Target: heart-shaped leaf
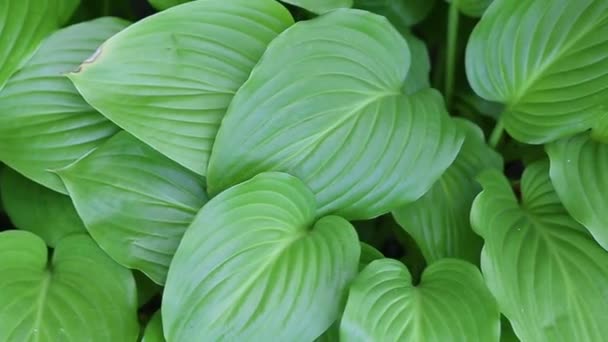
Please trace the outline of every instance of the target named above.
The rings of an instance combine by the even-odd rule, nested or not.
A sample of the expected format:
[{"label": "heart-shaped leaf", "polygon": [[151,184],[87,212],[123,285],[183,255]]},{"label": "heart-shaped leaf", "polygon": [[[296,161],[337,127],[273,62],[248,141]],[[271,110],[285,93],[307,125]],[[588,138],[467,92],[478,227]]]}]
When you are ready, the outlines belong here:
[{"label": "heart-shaped leaf", "polygon": [[[506,107],[502,116],[505,128],[515,138],[526,143],[541,144],[598,126],[608,125],[608,72],[608,0],[541,0],[529,1],[495,0],[485,13],[471,35],[467,48],[466,59],[467,76],[475,92],[487,100],[504,103]],[[603,132],[604,136],[608,137],[608,132]]]},{"label": "heart-shaped leaf", "polygon": [[290,4],[297,6],[306,10],[317,14],[321,14],[340,8],[348,8],[353,6],[353,0],[281,0],[282,2]]},{"label": "heart-shaped leaf", "polygon": [[430,12],[435,4],[435,0],[355,0],[354,7],[362,9],[379,14],[385,17],[399,29],[410,27],[422,21]]},{"label": "heart-shaped leaf", "polygon": [[389,259],[383,259],[372,262],[360,273],[351,286],[347,304],[340,327],[340,338],[344,341],[395,341],[477,341],[481,342],[498,341],[500,333],[500,315],[495,302],[485,285],[478,269],[469,263],[454,259],[445,259],[432,264],[424,271],[420,285],[413,286],[411,275],[406,266],[398,261]]},{"label": "heart-shaped leaf", "polygon": [[184,232],[198,211],[208,199],[203,189],[204,179],[179,165],[125,132],[120,132],[99,148],[76,163],[58,172],[74,202],[77,211],[82,218],[90,234],[96,241],[111,257],[124,266],[142,271],[158,284],[164,283],[170,262]]},{"label": "heart-shaped leaf", "polygon": [[65,189],[59,178],[49,171],[63,167],[73,162],[99,145],[117,131],[117,127],[97,112],[85,102],[67,78],[61,74],[73,70],[107,38],[126,27],[127,22],[114,18],[102,18],[88,22],[74,25],[59,31],[47,38],[27,64],[8,81],[5,87],[0,93],[0,160],[29,178],[56,191],[65,193]]},{"label": "heart-shaped leaf", "polygon": [[87,101],[112,121],[166,156],[198,174],[205,175],[208,157],[221,120],[235,92],[245,81],[271,40],[292,24],[293,20],[287,10],[274,0],[201,0],[174,7],[142,20],[105,42],[95,55],[82,65],[79,72],[69,74],[70,78]]},{"label": "heart-shaped leaf", "polygon": [[165,337],[170,341],[206,340],[211,341],[311,341],[318,337],[336,320],[348,285],[356,273],[360,255],[360,249],[356,231],[346,220],[337,216],[327,216],[315,221],[316,208],[313,193],[298,179],[285,173],[262,173],[248,181],[228,189],[212,199],[203,207],[184,236],[171,265],[163,298],[162,312]]},{"label": "heart-shaped leaf", "polygon": [[75,233],[86,233],[84,225],[77,213],[71,200],[68,196],[55,192],[36,183],[24,177],[10,168],[0,169],[0,194],[7,214],[15,227],[32,232],[42,238],[48,246],[54,247],[60,239],[67,235]]},{"label": "heart-shaped leaf", "polygon": [[0,32],[2,39],[0,39],[0,91],[12,74],[18,71],[36,50],[43,39],[66,22],[79,4],[80,0],[1,0],[0,5]]},{"label": "heart-shaped leaf", "polygon": [[152,317],[146,326],[143,338],[141,342],[165,342],[163,334],[161,317],[161,313],[159,309]]},{"label": "heart-shaped leaf", "polygon": [[482,272],[490,289],[497,300],[502,313],[509,319],[517,336],[523,341],[554,342],[565,341],[604,341],[608,333],[606,322],[608,318],[608,252],[602,249],[577,222],[568,215],[553,188],[549,178],[549,164],[545,161],[538,161],[525,169],[521,182],[521,201],[516,198],[506,177],[496,170],[486,171],[479,177],[483,190],[474,201],[471,213],[471,225],[485,240],[481,261]]},{"label": "heart-shaped leaf", "polygon": [[47,248],[42,240],[34,234],[24,231],[8,231],[0,233],[0,341],[57,341],[68,342],[97,341],[111,342],[120,341],[128,342],[137,340],[139,329],[137,318],[137,298],[134,280],[130,271],[112,261],[88,236],[80,234],[68,236],[58,242],[51,258],[47,256]]},{"label": "heart-shaped leaf", "polygon": [[577,136],[566,138],[546,146],[546,150],[551,160],[550,176],[554,186],[562,202],[570,214],[587,228],[604,249],[608,250],[608,144],[594,141],[588,134],[582,134]]},{"label": "heart-shaped leaf", "polygon": [[406,41],[383,17],[359,10],[339,9],[309,21],[299,22],[274,40],[246,83],[239,89],[221,125],[210,161],[207,180],[209,193],[214,194],[264,171],[283,171],[298,176],[312,189],[318,204],[319,215],[335,213],[350,220],[372,218],[421,197],[455,159],[463,138],[445,112],[443,101],[438,92],[428,88],[406,96],[403,89],[410,63],[410,54]]},{"label": "heart-shaped leaf", "polygon": [[399,224],[417,243],[427,262],[431,263],[440,259],[447,257],[461,258],[476,264],[479,262],[479,255],[483,242],[472,230],[469,221],[469,215],[472,203],[477,194],[481,189],[475,178],[483,169],[490,168],[502,170],[502,159],[500,155],[486,145],[482,131],[475,125],[465,119],[458,119],[457,123],[466,136],[463,146],[455,161],[425,195],[414,203],[399,208],[393,211],[393,216]]}]

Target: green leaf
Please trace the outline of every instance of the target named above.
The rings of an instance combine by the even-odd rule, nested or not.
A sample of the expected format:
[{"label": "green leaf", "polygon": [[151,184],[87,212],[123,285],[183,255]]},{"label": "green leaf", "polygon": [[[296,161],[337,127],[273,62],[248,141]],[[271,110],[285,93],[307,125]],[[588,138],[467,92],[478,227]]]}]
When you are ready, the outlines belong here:
[{"label": "green leaf", "polygon": [[[516,139],[526,143],[539,144],[550,142],[569,135],[584,131],[608,120],[608,75],[605,71],[608,67],[608,2],[604,0],[545,0],[529,1],[495,0],[485,13],[471,35],[466,54],[466,67],[468,79],[476,93],[487,100],[504,103],[505,109],[502,118],[507,132]],[[608,138],[608,132],[603,133]]]},{"label": "green leaf", "polygon": [[604,341],[608,333],[607,317],[608,297],[608,255],[564,209],[549,180],[549,165],[545,160],[530,165],[524,172],[521,182],[521,203],[515,196],[507,179],[496,170],[487,171],[479,177],[483,190],[474,201],[471,216],[472,227],[485,239],[481,262],[482,271],[488,286],[497,300],[502,313],[509,319],[517,336],[524,341],[552,342],[567,341]]},{"label": "green leaf", "polygon": [[350,8],[353,4],[353,0],[280,0],[285,3],[291,4],[304,9],[310,12],[318,14],[322,14],[336,9],[343,8]]},{"label": "green leaf", "polygon": [[403,85],[404,92],[408,94],[413,94],[423,89],[430,87],[430,81],[429,77],[431,68],[430,64],[430,60],[427,48],[424,42],[409,31],[403,31],[401,32],[407,43],[411,54],[411,66]]},{"label": "green leaf", "polygon": [[140,21],[105,42],[93,57],[84,63],[79,71],[68,75],[85,99],[108,118],[127,131],[176,162],[201,175],[206,173],[208,157],[220,123],[235,92],[245,81],[271,40],[292,24],[293,20],[287,10],[274,0],[201,0],[174,7]]},{"label": "green leaf", "polygon": [[191,1],[192,0],[148,0],[149,3],[156,9],[160,11],[162,11],[175,6]]},{"label": "green leaf", "polygon": [[0,34],[2,38],[0,42],[0,91],[11,76],[20,69],[36,50],[43,39],[66,22],[79,4],[79,0],[1,0],[0,5]]},{"label": "green leaf", "polygon": [[356,275],[360,254],[360,248],[356,232],[350,223],[338,216],[326,216],[315,221],[316,208],[313,193],[298,179],[285,173],[262,173],[248,181],[228,189],[212,199],[204,206],[186,232],[171,265],[163,298],[162,312],[165,337],[170,341],[206,340],[211,341],[312,341],[323,333],[337,318],[349,283]]},{"label": "green leaf", "polygon": [[58,172],[75,204],[76,209],[92,237],[111,257],[124,266],[142,271],[158,284],[163,284],[173,255],[186,229],[207,199],[203,186],[202,178],[167,158],[124,131],[116,135],[98,149],[76,163]]},{"label": "green leaf", "polygon": [[393,216],[400,226],[412,236],[421,250],[426,260],[430,263],[446,257],[451,257],[464,259],[475,264],[479,263],[479,255],[483,242],[472,230],[469,221],[469,215],[473,199],[481,189],[475,179],[479,172],[487,168],[502,170],[502,159],[500,155],[486,145],[483,133],[475,124],[463,119],[457,119],[458,126],[466,134],[464,144],[455,161],[425,195],[415,202],[397,209],[393,211]]},{"label": "green leaf", "polygon": [[560,199],[572,217],[585,226],[604,249],[608,250],[608,190],[608,144],[596,142],[587,134],[582,134],[577,136],[566,138],[546,146],[546,150],[551,160],[550,177]]},{"label": "green leaf", "polygon": [[447,0],[451,3],[455,3],[458,7],[459,11],[468,16],[476,18],[481,16],[487,9],[491,4],[494,0]]},{"label": "green leaf", "polygon": [[15,227],[32,232],[42,238],[48,246],[54,247],[60,239],[70,234],[86,232],[83,222],[77,214],[73,204],[69,197],[51,190],[29,180],[10,168],[4,168],[0,173],[0,194],[7,214]]},{"label": "green leaf", "polygon": [[422,21],[431,11],[435,3],[435,0],[355,0],[354,7],[376,13],[386,17],[392,24],[399,29],[410,27]]},{"label": "green leaf", "polygon": [[155,283],[148,277],[144,274],[138,271],[134,270],[133,273],[136,284],[137,289],[138,301],[138,308],[141,308],[153,299],[157,295],[159,295],[162,291],[162,287]]},{"label": "green leaf", "polygon": [[246,83],[239,89],[221,125],[210,160],[207,180],[209,193],[214,194],[264,171],[284,171],[299,177],[312,189],[318,204],[319,215],[334,213],[350,220],[367,219],[383,214],[395,207],[416,200],[425,193],[453,161],[461,145],[463,137],[448,117],[440,93],[428,88],[409,96],[402,93],[410,62],[409,47],[399,33],[382,17],[361,10],[340,9],[309,21],[299,22],[274,40]]},{"label": "green leaf", "polygon": [[384,258],[383,254],[375,248],[367,243],[361,242],[361,251],[359,263],[359,271],[363,270],[368,264],[375,260]]},{"label": "green leaf", "polygon": [[47,248],[40,238],[29,232],[12,230],[0,233],[0,316],[0,341],[59,341],[66,342],[103,341],[107,342],[120,341],[128,342],[137,340],[139,329],[137,318],[137,299],[134,281],[130,271],[117,264],[104,254],[88,235],[72,235],[60,240],[51,258],[47,256]]},{"label": "green leaf", "polygon": [[499,340],[500,328],[500,315],[495,302],[485,285],[478,269],[469,263],[454,259],[444,259],[429,266],[423,273],[421,283],[416,286],[412,284],[412,278],[407,268],[397,260],[383,259],[373,262],[360,273],[351,286],[347,304],[340,328],[340,337],[342,341],[396,341],[475,341],[486,342]]},{"label": "green leaf", "polygon": [[107,38],[126,27],[127,22],[114,18],[103,18],[71,26],[55,33],[44,41],[36,53],[21,70],[12,77],[0,93],[0,160],[27,177],[58,192],[66,193],[65,189],[59,178],[49,171],[63,167],[73,162],[99,145],[117,131],[116,127],[86,103],[63,73],[73,70]]},{"label": "green leaf", "polygon": [[143,338],[141,342],[165,342],[163,334],[161,316],[161,311],[159,310],[153,315],[151,319],[146,326]]}]

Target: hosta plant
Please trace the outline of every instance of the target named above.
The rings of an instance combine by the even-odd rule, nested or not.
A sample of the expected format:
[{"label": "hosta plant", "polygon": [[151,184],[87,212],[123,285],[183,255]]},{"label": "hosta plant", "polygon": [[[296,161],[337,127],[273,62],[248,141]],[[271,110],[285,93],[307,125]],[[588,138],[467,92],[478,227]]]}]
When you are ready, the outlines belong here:
[{"label": "hosta plant", "polygon": [[254,341],[416,341],[605,341],[608,334],[608,0],[196,0],[102,1],[72,0],[2,0],[0,12],[0,342],[27,341]]}]

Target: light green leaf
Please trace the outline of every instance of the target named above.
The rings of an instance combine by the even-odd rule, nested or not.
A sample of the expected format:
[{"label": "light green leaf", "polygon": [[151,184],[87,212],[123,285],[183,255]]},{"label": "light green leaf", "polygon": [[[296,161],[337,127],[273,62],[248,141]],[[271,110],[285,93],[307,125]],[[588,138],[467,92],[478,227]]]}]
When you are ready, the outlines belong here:
[{"label": "light green leaf", "polygon": [[47,256],[47,248],[42,240],[30,232],[13,230],[0,233],[0,317],[0,341],[47,341],[80,342],[84,341],[125,342],[136,341],[139,333],[139,326],[137,320],[137,299],[134,281],[130,271],[115,263],[86,235],[71,235],[59,241],[51,257]]},{"label": "light green leaf", "polygon": [[423,20],[431,11],[435,3],[435,0],[355,0],[354,7],[362,9],[379,14],[384,16],[399,29],[402,29],[413,26]]},{"label": "light green leaf", "polygon": [[383,259],[373,262],[360,273],[351,286],[347,304],[340,328],[340,337],[342,341],[380,341],[384,342],[413,341],[476,341],[483,342],[498,341],[500,333],[500,315],[495,302],[485,285],[478,269],[469,263],[454,259],[444,259],[429,266],[424,272],[419,285],[413,285],[411,275],[407,268],[397,260]]},{"label": "light green leaf", "polygon": [[186,229],[207,199],[203,186],[204,180],[199,176],[177,164],[125,132],[120,132],[99,148],[78,162],[58,172],[75,204],[76,209],[92,237],[111,257],[124,266],[142,271],[157,283],[163,284],[173,255]]},{"label": "light green leaf", "polygon": [[479,172],[487,168],[502,170],[502,157],[486,144],[483,133],[475,124],[463,119],[457,119],[458,126],[466,134],[464,144],[455,161],[425,195],[414,203],[399,208],[393,211],[393,216],[400,226],[411,235],[421,250],[427,262],[431,263],[446,257],[451,257],[464,259],[475,264],[479,263],[479,256],[483,242],[472,230],[469,221],[469,214],[473,200],[481,189],[475,179]]},{"label": "light green leaf", "polygon": [[[504,103],[506,107],[502,117],[507,132],[518,140],[528,143],[539,144],[545,143],[592,128],[608,121],[608,72],[608,0],[543,0],[529,1],[495,0],[485,13],[471,35],[466,51],[466,66],[468,79],[476,93],[487,100]],[[603,133],[608,138],[608,132]]]},{"label": "light green leaf", "polygon": [[214,194],[264,171],[284,171],[299,177],[312,189],[318,204],[319,215],[334,213],[350,220],[369,219],[417,199],[425,193],[453,161],[461,145],[463,137],[447,115],[440,93],[428,88],[409,96],[402,93],[410,62],[409,47],[399,33],[382,17],[361,10],[339,9],[309,21],[299,22],[274,40],[246,83],[238,91],[221,125],[210,161],[207,180],[209,193]]},{"label": "light green leaf", "polygon": [[32,232],[42,238],[48,246],[54,247],[62,237],[75,233],[86,233],[84,224],[77,214],[73,204],[69,197],[46,188],[24,177],[10,168],[5,168],[0,171],[0,194],[7,214],[15,227]]},{"label": "light green leaf", "polygon": [[604,249],[608,250],[608,144],[594,141],[587,133],[567,138],[545,146],[551,161],[550,177],[560,199],[572,217],[585,226]]},{"label": "light green leaf", "polygon": [[64,24],[74,12],[80,1],[76,0],[1,0],[0,5],[0,47],[0,91],[8,79],[24,65],[38,47],[41,41],[48,35]]},{"label": "light green leaf", "polygon": [[156,9],[160,11],[162,11],[175,6],[191,1],[192,0],[148,0],[149,3]]},{"label": "light green leaf", "polygon": [[287,10],[274,0],[201,0],[174,7],[140,21],[104,43],[97,53],[82,65],[79,72],[68,75],[86,100],[112,121],[166,156],[200,175],[205,175],[209,154],[221,120],[235,92],[245,81],[271,40],[292,24],[293,20]]},{"label": "light green leaf", "polygon": [[21,70],[12,77],[0,93],[0,160],[27,177],[45,186],[62,193],[66,191],[59,178],[49,171],[63,167],[73,162],[99,145],[117,131],[117,127],[93,109],[84,101],[70,82],[63,74],[74,69],[106,39],[126,26],[127,22],[114,18],[103,18],[71,26],[55,33],[44,41],[36,53]]},{"label": "light green leaf", "polygon": [[285,173],[262,173],[248,181],[228,189],[212,199],[203,207],[184,236],[171,265],[163,298],[162,312],[165,337],[170,341],[312,341],[323,333],[337,318],[349,283],[356,275],[360,254],[360,248],[356,232],[350,223],[338,216],[326,216],[315,221],[316,208],[313,193],[298,179]]},{"label": "light green leaf", "polygon": [[310,12],[318,14],[322,14],[336,9],[343,8],[350,8],[353,4],[353,0],[280,0],[285,3],[291,4],[304,9]]},{"label": "light green leaf", "polygon": [[604,341],[608,333],[608,310],[608,252],[602,249],[575,220],[570,217],[560,202],[549,180],[549,165],[545,160],[530,165],[524,172],[521,182],[522,198],[519,203],[507,179],[496,170],[487,171],[479,177],[483,190],[474,201],[471,216],[472,227],[485,239],[481,262],[482,271],[489,287],[499,304],[501,311],[510,321],[517,336],[523,341],[547,342]]},{"label": "light green leaf", "polygon": [[153,315],[151,319],[146,326],[143,338],[141,342],[165,342],[163,334],[161,316],[161,311],[159,310]]},{"label": "light green leaf", "polygon": [[473,18],[481,17],[482,15],[487,9],[494,0],[447,0],[451,3],[455,3],[458,8],[460,12],[470,17],[475,17]]}]

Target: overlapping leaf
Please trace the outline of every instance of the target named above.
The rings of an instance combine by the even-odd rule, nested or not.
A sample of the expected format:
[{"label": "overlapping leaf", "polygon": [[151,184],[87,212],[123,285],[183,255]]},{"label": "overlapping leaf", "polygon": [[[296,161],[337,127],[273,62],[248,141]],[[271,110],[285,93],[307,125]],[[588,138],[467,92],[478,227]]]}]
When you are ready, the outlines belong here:
[{"label": "overlapping leaf", "polygon": [[134,281],[130,271],[117,264],[104,254],[90,238],[84,235],[71,235],[59,241],[51,259],[47,261],[47,247],[41,239],[30,232],[20,231],[7,231],[0,234],[0,317],[0,341],[63,341],[68,342],[97,341],[111,342],[120,341],[128,342],[137,340],[139,329],[137,318],[137,299]]},{"label": "overlapping leaf", "polygon": [[[608,70],[608,2],[604,0],[543,0],[529,1],[495,0],[483,16],[471,35],[467,50],[466,67],[469,80],[476,93],[488,100],[505,103],[506,107],[502,118],[506,129],[514,138],[527,143],[541,144],[595,127],[608,126]],[[608,132],[603,132],[603,137],[608,137]]]},{"label": "overlapping leaf", "polygon": [[100,246],[113,258],[124,266],[140,270],[156,282],[160,284],[164,283],[170,262],[184,232],[207,199],[201,177],[182,167],[125,132],[121,132],[83,159],[65,169],[59,171],[78,212],[89,232]]},{"label": "overlapping leaf", "polygon": [[471,216],[472,226],[485,240],[481,263],[483,274],[489,287],[499,304],[501,311],[510,321],[517,336],[524,341],[554,342],[565,341],[604,341],[608,333],[606,322],[608,318],[608,252],[602,249],[577,222],[567,214],[549,180],[549,164],[545,161],[539,161],[529,166],[524,172],[521,183],[521,201],[515,196],[507,179],[496,170],[485,172],[479,177],[483,190],[474,201]]},{"label": "overlapping leaf", "polygon": [[165,336],[169,341],[207,340],[212,341],[311,341],[318,337],[337,319],[345,289],[356,273],[360,254],[359,242],[354,228],[342,217],[326,216],[315,222],[315,199],[310,190],[297,178],[283,173],[262,173],[248,181],[226,190],[209,201],[202,209],[184,236],[171,265],[163,298],[162,313]]},{"label": "overlapping leaf", "polygon": [[576,136],[566,138],[546,146],[546,150],[551,160],[550,176],[554,186],[562,202],[570,214],[587,228],[604,249],[608,250],[608,144],[594,141],[587,133]]},{"label": "overlapping leaf", "polygon": [[437,260],[447,257],[461,258],[477,264],[483,241],[471,229],[469,221],[469,215],[472,203],[480,188],[475,179],[479,172],[487,168],[502,170],[502,160],[499,154],[486,145],[482,131],[469,121],[458,119],[457,123],[466,136],[464,144],[455,161],[425,195],[414,203],[399,208],[393,211],[393,215],[400,226],[412,236],[421,250],[427,262],[431,263]]},{"label": "overlapping leaf", "polygon": [[299,22],[274,40],[246,83],[238,91],[220,128],[210,161],[207,181],[210,194],[214,194],[264,171],[285,171],[302,179],[314,192],[319,208],[319,214],[336,213],[348,219],[365,219],[377,216],[422,196],[453,161],[461,145],[462,136],[446,113],[441,95],[431,89],[421,90],[412,95],[403,95],[404,82],[410,66],[410,54],[407,44],[397,31],[382,17],[361,10],[340,9],[306,22]]},{"label": "overlapping leaf", "polygon": [[141,342],[165,342],[163,334],[161,317],[161,313],[159,309],[152,317],[146,326],[143,338]]},{"label": "overlapping leaf", "polygon": [[116,18],[102,18],[88,22],[74,25],[57,32],[45,40],[35,54],[20,71],[11,78],[0,93],[0,160],[29,178],[56,191],[65,193],[65,189],[58,177],[48,171],[63,167],[76,160],[100,144],[117,131],[116,127],[85,102],[67,78],[63,74],[74,69],[96,49],[107,38],[126,27],[127,23]]},{"label": "overlapping leaf", "polygon": [[354,7],[362,9],[376,13],[386,17],[390,21],[399,29],[402,29],[410,27],[422,21],[430,12],[435,4],[435,0],[354,0]]},{"label": "overlapping leaf", "polygon": [[0,171],[0,196],[7,214],[15,227],[32,232],[42,238],[48,246],[54,247],[60,239],[69,234],[86,232],[83,222],[79,217],[70,198],[62,194],[55,192],[36,183],[24,177],[10,168],[5,168]]},{"label": "overlapping leaf", "polygon": [[495,302],[485,285],[479,271],[472,265],[463,261],[452,259],[444,259],[429,266],[423,273],[421,282],[418,286],[413,285],[410,273],[404,265],[395,260],[385,259],[375,261],[365,268],[355,280],[351,286],[347,304],[340,328],[340,340],[352,342],[363,341],[477,341],[481,342],[498,341],[500,332],[500,315]]},{"label": "overlapping leaf", "polygon": [[289,12],[274,0],[201,0],[174,7],[138,22],[104,43],[97,53],[83,64],[79,72],[71,73],[69,77],[88,102],[111,120],[138,138],[185,167],[199,174],[205,175],[208,157],[221,120],[235,92],[249,76],[254,65],[258,62],[268,43],[293,22]]},{"label": "overlapping leaf", "polygon": [[280,0],[282,1],[299,7],[305,9],[310,12],[318,14],[322,14],[339,8],[348,8],[353,6],[353,0]]}]

